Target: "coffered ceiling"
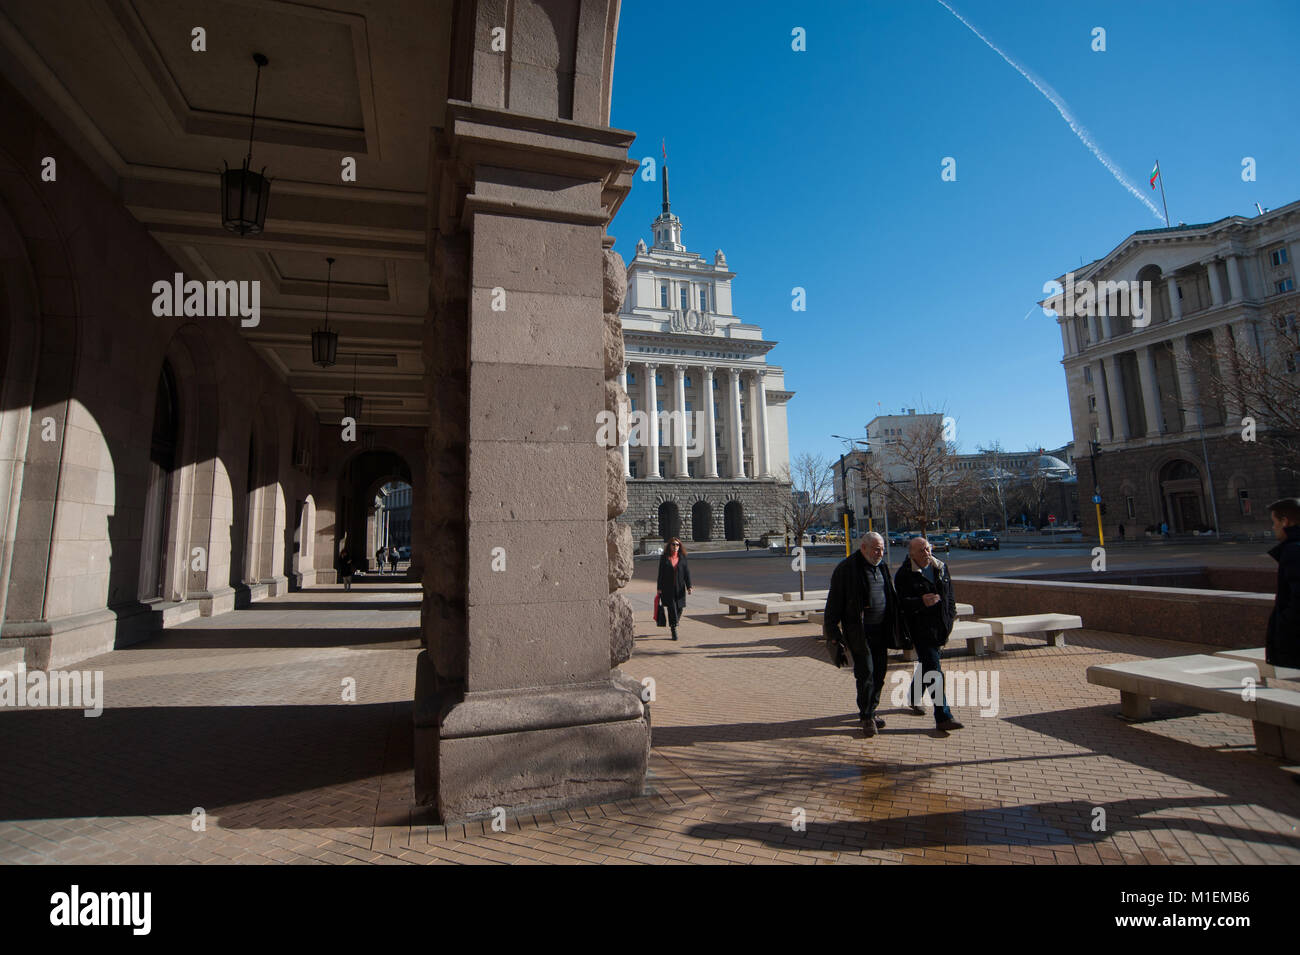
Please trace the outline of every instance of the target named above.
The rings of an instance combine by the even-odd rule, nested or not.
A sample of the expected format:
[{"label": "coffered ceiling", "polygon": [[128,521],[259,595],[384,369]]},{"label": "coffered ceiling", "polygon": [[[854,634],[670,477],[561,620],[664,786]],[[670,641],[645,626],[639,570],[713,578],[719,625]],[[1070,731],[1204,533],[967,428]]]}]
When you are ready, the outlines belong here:
[{"label": "coffered ceiling", "polygon": [[[443,122],[451,22],[451,0],[332,0],[329,4],[255,0],[0,0],[0,70],[42,113],[173,257],[189,278],[262,281],[262,323],[241,333],[324,421],[337,421],[353,382],[353,357],[369,424],[418,426],[426,419],[419,340],[428,297],[425,256],[426,200],[430,130]],[[218,173],[225,163],[238,167],[248,150],[256,51],[270,59],[261,74],[251,167],[273,179],[265,232],[242,238],[222,229]],[[340,363],[325,371],[310,363],[310,333],[323,318],[328,255],[335,258],[329,324],[340,332]],[[341,181],[344,157],[355,159],[357,182]],[[206,52],[192,50],[192,31],[205,30]]]}]

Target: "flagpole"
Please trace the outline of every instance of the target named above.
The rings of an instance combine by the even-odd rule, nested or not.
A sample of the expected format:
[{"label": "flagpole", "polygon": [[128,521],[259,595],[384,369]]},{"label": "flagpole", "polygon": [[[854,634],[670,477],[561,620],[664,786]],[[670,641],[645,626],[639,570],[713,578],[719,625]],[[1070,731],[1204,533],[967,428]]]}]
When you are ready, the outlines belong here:
[{"label": "flagpole", "polygon": [[1158,159],[1156,161],[1157,176],[1160,186],[1162,201],[1167,228],[1171,226],[1167,208],[1167,203],[1165,197],[1165,192],[1163,186],[1163,175],[1160,169]]}]

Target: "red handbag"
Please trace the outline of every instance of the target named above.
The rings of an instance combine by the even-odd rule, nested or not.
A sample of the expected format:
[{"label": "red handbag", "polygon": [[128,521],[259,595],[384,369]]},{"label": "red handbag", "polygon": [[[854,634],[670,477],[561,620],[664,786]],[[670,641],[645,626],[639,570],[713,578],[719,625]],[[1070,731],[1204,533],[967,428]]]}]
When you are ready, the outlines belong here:
[{"label": "red handbag", "polygon": [[665,612],[660,600],[660,594],[656,591],[654,602],[654,618],[657,625],[662,627],[667,625],[666,616]]}]

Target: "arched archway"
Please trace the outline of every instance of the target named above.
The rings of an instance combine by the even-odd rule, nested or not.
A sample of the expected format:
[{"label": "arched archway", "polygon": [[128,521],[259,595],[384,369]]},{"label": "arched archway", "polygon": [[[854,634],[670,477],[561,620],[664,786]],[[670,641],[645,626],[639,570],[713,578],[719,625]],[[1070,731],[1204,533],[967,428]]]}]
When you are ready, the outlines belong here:
[{"label": "arched archway", "polygon": [[1161,494],[1164,519],[1173,533],[1189,533],[1209,526],[1200,470],[1191,460],[1176,458],[1164,464],[1158,471],[1158,482]]},{"label": "arched archway", "polygon": [[692,540],[697,541],[711,541],[712,527],[712,507],[706,500],[700,500],[693,503],[691,516],[692,530]]},{"label": "arched archway", "polygon": [[[337,518],[335,522],[333,546],[335,560],[346,546],[354,566],[362,569],[373,566],[376,548],[373,523],[374,499],[380,488],[391,482],[400,482],[411,486],[413,500],[419,492],[410,464],[402,454],[392,450],[379,448],[358,451],[346,460],[339,474]],[[418,528],[418,521],[412,520],[413,538]]]},{"label": "arched archway", "polygon": [[675,501],[663,501],[658,507],[658,525],[662,539],[666,541],[673,537],[680,537],[681,525],[679,509]]},{"label": "arched archway", "polygon": [[726,503],[724,510],[724,532],[726,540],[744,540],[745,534],[743,505],[738,500],[733,500]]}]

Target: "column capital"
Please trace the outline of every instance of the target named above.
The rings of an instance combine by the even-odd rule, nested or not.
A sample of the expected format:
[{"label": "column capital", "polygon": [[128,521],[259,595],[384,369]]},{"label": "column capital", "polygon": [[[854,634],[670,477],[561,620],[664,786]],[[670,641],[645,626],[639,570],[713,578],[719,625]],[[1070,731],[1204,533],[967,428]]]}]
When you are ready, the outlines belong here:
[{"label": "column capital", "polygon": [[648,371],[653,372],[657,370],[659,366],[659,363],[654,361],[645,361],[641,362]]},{"label": "column capital", "polygon": [[686,367],[683,365],[674,363],[671,367],[676,378],[680,380],[684,378]]},{"label": "column capital", "polygon": [[701,366],[700,367],[706,376],[712,378],[716,370],[716,366],[706,364]]}]

